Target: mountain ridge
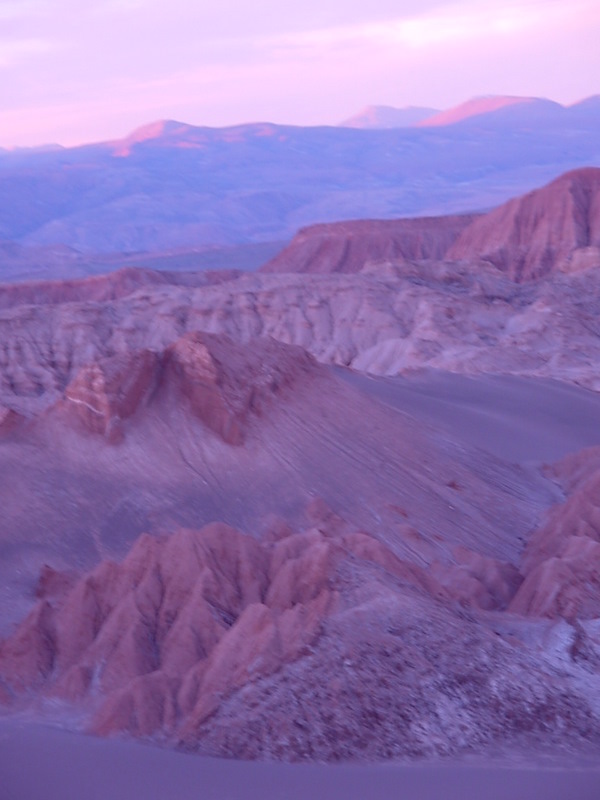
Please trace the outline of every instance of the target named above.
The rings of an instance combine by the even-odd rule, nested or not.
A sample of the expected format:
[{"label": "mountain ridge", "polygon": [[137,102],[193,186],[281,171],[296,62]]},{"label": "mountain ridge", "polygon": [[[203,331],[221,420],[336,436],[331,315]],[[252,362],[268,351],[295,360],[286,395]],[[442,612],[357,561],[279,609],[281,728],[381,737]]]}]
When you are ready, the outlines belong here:
[{"label": "mountain ridge", "polygon": [[566,173],[545,186],[511,200],[486,214],[382,221],[350,221],[309,227],[299,231],[290,244],[259,270],[265,272],[353,272],[362,270],[367,264],[390,261],[398,263],[422,260],[481,262],[489,263],[516,281],[534,280],[557,270],[578,270],[600,263],[600,168],[589,167]]},{"label": "mountain ridge", "polygon": [[339,123],[339,127],[372,128],[383,128],[410,127],[422,121],[439,113],[438,109],[416,106],[409,106],[402,108],[397,108],[385,105],[369,105],[352,116]]},{"label": "mountain ridge", "polygon": [[434,127],[360,130],[330,126],[307,128],[259,123],[219,129],[203,128],[173,121],[147,126],[121,140],[47,152],[1,152],[2,180],[0,199],[0,239],[30,246],[65,245],[86,253],[156,251],[288,240],[302,226],[345,218],[421,216],[474,212],[492,207],[570,169],[598,163],[598,116],[593,99],[570,112],[568,108],[552,118],[511,118],[509,107],[480,117],[487,118],[484,140],[479,126],[464,121],[459,124]]}]

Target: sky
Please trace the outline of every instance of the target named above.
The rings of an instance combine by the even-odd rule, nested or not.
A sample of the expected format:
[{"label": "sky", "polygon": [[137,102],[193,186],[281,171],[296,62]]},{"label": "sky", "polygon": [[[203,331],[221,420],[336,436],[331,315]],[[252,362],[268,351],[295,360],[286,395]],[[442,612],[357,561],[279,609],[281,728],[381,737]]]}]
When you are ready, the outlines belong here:
[{"label": "sky", "polygon": [[545,97],[568,104],[600,92],[600,0],[307,0],[289,5],[279,0],[0,0],[0,147],[41,145],[48,142],[69,145],[123,137],[137,127],[159,119],[175,119],[195,125],[219,126],[258,121],[305,125],[334,125],[370,104],[448,108],[475,96],[498,94]]}]

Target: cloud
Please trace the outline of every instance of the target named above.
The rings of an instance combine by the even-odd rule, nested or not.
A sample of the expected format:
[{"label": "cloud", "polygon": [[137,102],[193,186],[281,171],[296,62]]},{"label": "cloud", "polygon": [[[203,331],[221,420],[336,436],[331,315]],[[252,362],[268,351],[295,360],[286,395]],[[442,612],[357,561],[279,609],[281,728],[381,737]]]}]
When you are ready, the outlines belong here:
[{"label": "cloud", "polygon": [[44,8],[44,0],[11,0],[0,0],[0,21],[5,20],[13,20],[26,17],[31,14]]},{"label": "cloud", "polygon": [[0,68],[5,68],[50,52],[56,48],[55,43],[41,38],[29,38],[13,41],[0,41]]},{"label": "cloud", "polygon": [[104,2],[97,4],[91,10],[96,14],[108,14],[134,12],[139,10],[147,4],[147,0],[104,0]]},{"label": "cloud", "polygon": [[[273,0],[222,0],[220,4],[192,3],[187,0],[100,0],[86,5],[79,0],[0,0],[0,70],[10,70],[10,80],[0,80],[0,113],[11,130],[47,130],[40,140],[72,141],[118,133],[154,118],[171,117],[199,123],[228,124],[251,119],[268,119],[306,124],[339,120],[367,103],[447,107],[479,93],[542,95],[569,102],[597,91],[599,0],[463,0],[344,0],[306,0],[302,6],[287,7]],[[20,118],[23,109],[42,108],[38,122],[33,114]],[[0,128],[4,141],[16,136]],[[56,103],[60,115],[47,110]]]},{"label": "cloud", "polygon": [[413,49],[430,48],[441,44],[460,45],[469,41],[479,42],[483,39],[505,37],[543,27],[558,26],[575,18],[584,23],[586,12],[597,10],[596,0],[575,0],[567,5],[561,0],[525,0],[514,2],[504,0],[483,3],[472,0],[470,2],[444,5],[426,13],[418,15],[394,17],[387,20],[350,25],[334,26],[277,35],[264,39],[263,43],[278,49],[326,49],[350,47],[359,45],[382,46],[400,46]]}]

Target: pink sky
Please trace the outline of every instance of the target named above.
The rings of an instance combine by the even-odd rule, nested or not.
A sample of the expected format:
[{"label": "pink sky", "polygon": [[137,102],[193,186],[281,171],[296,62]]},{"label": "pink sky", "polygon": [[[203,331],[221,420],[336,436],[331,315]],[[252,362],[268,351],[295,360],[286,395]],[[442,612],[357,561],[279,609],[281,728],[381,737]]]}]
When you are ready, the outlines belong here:
[{"label": "pink sky", "polygon": [[294,124],[335,124],[368,104],[419,105],[447,108],[473,96],[491,94],[542,96],[567,104],[600,92],[600,2],[593,0],[307,0],[290,7],[278,0],[222,0],[218,3],[167,0],[0,0],[0,146],[32,145],[50,142],[69,144],[124,136],[133,128],[159,118],[173,118],[194,124],[218,126],[260,120]]}]

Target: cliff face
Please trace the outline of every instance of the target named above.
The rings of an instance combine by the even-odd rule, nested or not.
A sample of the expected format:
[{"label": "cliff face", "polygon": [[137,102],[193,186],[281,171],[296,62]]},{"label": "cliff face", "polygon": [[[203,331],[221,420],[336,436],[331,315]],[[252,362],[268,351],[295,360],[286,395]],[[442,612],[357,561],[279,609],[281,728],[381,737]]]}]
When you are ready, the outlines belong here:
[{"label": "cliff face", "polygon": [[447,259],[468,260],[478,257],[491,263],[514,280],[520,282],[539,278],[561,270],[566,272],[597,265],[600,260],[600,170],[591,168],[570,172],[543,188],[511,201],[477,220],[464,230],[447,252]]},{"label": "cliff face", "polygon": [[475,219],[477,215],[389,220],[364,220],[316,225],[301,230],[294,238],[290,245],[261,268],[260,272],[273,273],[297,272],[304,273],[348,273],[359,272],[368,264],[388,261],[443,260],[448,250],[463,230]]},{"label": "cliff face", "polygon": [[[581,666],[593,675],[600,665],[598,647],[581,622],[598,613],[598,603],[571,606],[562,679],[547,680],[545,655],[530,653],[526,644],[536,626],[529,620],[519,632],[518,616],[503,617],[508,604],[513,614],[562,619],[564,606],[538,602],[543,594],[561,595],[566,572],[547,570],[534,598],[516,568],[462,548],[455,549],[452,563],[432,562],[428,569],[398,558],[386,545],[342,520],[320,502],[312,503],[307,514],[313,525],[300,532],[275,523],[259,541],[218,522],[197,530],[179,530],[166,537],[141,536],[121,563],[106,561],[78,579],[44,570],[36,594],[40,599],[14,633],[0,644],[0,702],[20,708],[34,696],[73,704],[87,715],[89,731],[104,735],[122,731],[141,737],[158,735],[187,749],[238,757],[273,757],[297,760],[444,754],[477,747],[481,740],[510,744],[516,735],[548,746],[598,741],[600,724],[565,675]],[[565,563],[573,601],[572,556],[567,551]]]},{"label": "cliff face", "polygon": [[214,713],[223,697],[305,655],[319,636],[324,619],[340,607],[341,570],[358,554],[370,565],[383,564],[389,572],[420,586],[428,582],[418,569],[403,563],[371,537],[322,524],[299,534],[274,528],[261,543],[218,522],[197,531],[181,530],[164,539],[142,536],[121,564],[106,562],[76,582],[46,596],[46,583],[37,593],[42,597],[15,634],[1,646],[0,665],[4,687],[14,693],[34,689],[74,701],[85,701],[95,709],[91,728],[102,733],[124,730],[139,735],[176,731],[192,740],[199,725]]},{"label": "cliff face", "polygon": [[598,448],[588,448],[573,454],[552,468],[551,475],[561,482],[568,496],[565,502],[553,508],[543,525],[534,532],[529,541],[522,560],[522,569],[525,579],[509,607],[517,613],[552,618],[563,618],[573,622],[586,619],[597,619],[600,615],[600,452]]},{"label": "cliff face", "polygon": [[597,265],[600,259],[600,169],[590,168],[567,173],[543,188],[508,202],[487,214],[387,221],[362,221],[313,226],[300,231],[290,245],[261,269],[266,272],[358,272],[366,265],[392,261],[401,264],[408,261],[463,261],[476,265],[483,261],[491,264],[516,282],[530,281],[556,272],[569,272]]}]

